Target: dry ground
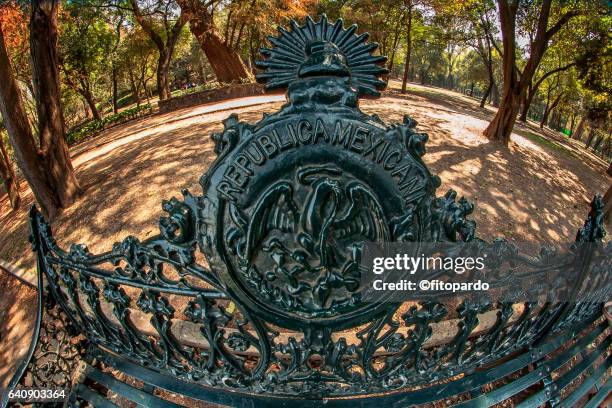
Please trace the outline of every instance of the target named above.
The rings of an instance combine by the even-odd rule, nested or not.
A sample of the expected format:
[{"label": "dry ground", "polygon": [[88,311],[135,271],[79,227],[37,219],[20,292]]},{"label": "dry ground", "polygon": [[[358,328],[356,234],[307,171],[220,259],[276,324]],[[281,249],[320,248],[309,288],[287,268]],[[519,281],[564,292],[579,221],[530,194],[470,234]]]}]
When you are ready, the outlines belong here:
[{"label": "dry ground", "polygon": [[36,290],[10,275],[0,267],[0,286],[1,290],[0,303],[0,390],[6,388],[22,358],[26,356],[31,340],[31,330],[35,323],[37,305]]},{"label": "dry ground", "polygon": [[[385,121],[401,121],[404,114],[410,114],[419,122],[418,129],[429,134],[428,152],[424,160],[442,180],[439,196],[451,187],[477,204],[473,217],[477,223],[479,236],[488,239],[501,236],[518,241],[537,240],[542,242],[572,240],[588,211],[588,204],[594,194],[606,190],[611,180],[605,175],[606,164],[576,145],[569,145],[556,132],[542,131],[533,123],[517,126],[509,149],[501,148],[481,136],[493,112],[491,108],[480,109],[474,100],[451,91],[412,85],[408,95],[399,94],[395,81],[382,99],[362,101],[361,108],[368,113],[378,113]],[[85,194],[51,224],[58,242],[65,247],[74,242],[87,243],[91,251],[95,253],[111,249],[112,243],[132,234],[143,240],[158,233],[157,221],[161,213],[161,200],[180,195],[180,190],[185,187],[196,193],[200,192],[198,180],[215,156],[210,134],[222,129],[221,120],[229,115],[230,111],[210,113],[211,107],[203,106],[146,118],[113,128],[72,149],[73,163]],[[27,242],[27,209],[34,202],[26,183],[21,183],[25,205],[16,213],[10,212],[6,197],[0,199],[0,258],[29,271],[34,270],[34,260]],[[254,122],[264,113],[278,110],[280,101],[231,110],[243,120]],[[262,103],[267,98],[259,96],[252,103]],[[226,103],[226,109],[236,105],[235,100]],[[267,100],[279,100],[274,96]]]},{"label": "dry ground", "polygon": [[[387,122],[400,122],[404,114],[410,114],[419,122],[418,130],[429,133],[428,152],[424,158],[430,169],[442,179],[439,196],[451,187],[477,204],[473,217],[477,223],[479,236],[486,239],[501,236],[517,241],[536,240],[542,242],[572,240],[587,214],[592,195],[607,190],[610,180],[605,174],[606,164],[576,144],[551,131],[542,131],[532,123],[516,126],[509,149],[501,148],[482,137],[482,133],[493,114],[492,108],[480,109],[474,100],[446,90],[411,85],[409,95],[398,93],[398,83],[393,82],[390,90],[380,99],[362,101],[361,108],[368,113],[377,113]],[[221,121],[232,112],[238,113],[241,120],[258,121],[264,112],[276,111],[281,104],[277,96],[244,98],[255,106],[235,108],[246,100],[232,100],[221,104],[225,111],[212,112],[220,106],[202,106],[149,117],[113,128],[71,149],[74,165],[85,194],[51,224],[57,239],[64,248],[73,242],[87,243],[93,253],[110,250],[112,243],[133,234],[142,240],[158,233],[157,221],[161,213],[161,200],[180,195],[183,187],[200,194],[198,179],[215,157],[211,133],[222,129]],[[21,355],[27,348],[35,307],[35,291],[0,273],[0,338],[0,367],[0,388],[20,359],[8,357]],[[26,182],[21,182],[21,190],[24,204],[18,212],[10,211],[6,196],[0,197],[0,257],[29,273],[34,273],[35,263],[28,242],[27,210],[34,202]]]}]

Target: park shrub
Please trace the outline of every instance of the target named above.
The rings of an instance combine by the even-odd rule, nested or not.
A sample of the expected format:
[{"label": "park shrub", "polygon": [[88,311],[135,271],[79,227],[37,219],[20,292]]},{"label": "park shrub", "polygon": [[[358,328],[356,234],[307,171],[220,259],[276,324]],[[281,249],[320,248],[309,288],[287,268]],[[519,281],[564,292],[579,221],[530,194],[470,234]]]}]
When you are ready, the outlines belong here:
[{"label": "park shrub", "polygon": [[126,109],[116,114],[106,116],[99,120],[93,120],[80,127],[73,129],[67,133],[66,138],[68,144],[73,144],[78,142],[103,130],[139,117],[151,113],[153,107],[149,104],[145,104],[143,105],[127,109]]},{"label": "park shrub", "polygon": [[217,88],[219,87],[219,83],[215,81],[211,81],[204,84],[201,84],[191,88],[183,89],[179,89],[171,92],[171,97],[179,97],[185,95],[203,91]]}]

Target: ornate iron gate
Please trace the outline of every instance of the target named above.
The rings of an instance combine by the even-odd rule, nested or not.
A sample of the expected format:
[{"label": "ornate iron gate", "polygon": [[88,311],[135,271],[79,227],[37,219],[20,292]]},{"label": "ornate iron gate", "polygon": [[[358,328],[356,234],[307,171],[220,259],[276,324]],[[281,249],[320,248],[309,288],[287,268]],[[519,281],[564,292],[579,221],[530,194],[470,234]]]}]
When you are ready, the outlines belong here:
[{"label": "ornate iron gate", "polygon": [[[290,31],[279,29],[279,37],[269,38],[273,48],[261,50],[266,59],[257,64],[265,71],[257,77],[269,88],[288,87],[287,102],[279,111],[254,124],[242,122],[233,113],[224,122],[224,132],[213,134],[217,158],[201,179],[202,195],[183,191],[183,198],[164,201],[159,235],[144,242],[129,236],[107,253],[93,256],[84,245],[74,245],[66,252],[57,245],[45,220],[34,208],[31,213],[32,242],[52,296],[90,343],[90,355],[149,385],[197,399],[243,406],[264,404],[318,406],[322,400],[333,406],[407,405],[438,400],[466,392],[479,403],[491,404],[523,389],[520,384],[497,394],[484,394],[480,387],[537,363],[526,384],[553,383],[550,373],[603,334],[600,354],[608,354],[607,324],[592,325],[601,315],[602,303],[588,302],[531,304],[423,302],[402,308],[400,303],[368,303],[361,301],[359,257],[360,242],[475,242],[475,223],[467,218],[474,207],[451,191],[437,198],[440,179],[430,173],[422,160],[428,135],[416,131],[416,122],[407,116],[401,124],[385,124],[378,116],[364,114],[358,107],[359,96],[376,97],[386,84],[378,78],[387,72],[380,66],[386,57],[372,55],[377,45],[367,43],[367,34],[356,35],[356,25],[344,28],[341,20],[331,25],[324,16],[317,22],[307,18],[303,27],[292,21]],[[601,221],[601,198],[596,198],[585,226],[578,232],[578,242],[600,242],[605,234]],[[554,362],[541,364],[544,357],[587,328],[588,334]],[[143,404],[160,404],[159,398],[134,387],[120,389]],[[91,366],[84,375],[112,389],[118,382]],[[558,394],[551,385],[530,398],[532,402],[549,400]],[[91,390],[79,385],[74,396],[101,403]],[[550,259],[529,259],[534,272],[550,265]],[[453,328],[452,335],[437,339],[433,334],[445,324]]]}]

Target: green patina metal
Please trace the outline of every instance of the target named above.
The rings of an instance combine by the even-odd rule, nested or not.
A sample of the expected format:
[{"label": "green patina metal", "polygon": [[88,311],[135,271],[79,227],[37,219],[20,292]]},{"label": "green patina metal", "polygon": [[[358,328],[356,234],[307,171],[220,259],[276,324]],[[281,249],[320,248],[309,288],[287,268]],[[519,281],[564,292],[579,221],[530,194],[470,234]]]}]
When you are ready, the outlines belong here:
[{"label": "green patina metal", "polygon": [[[360,96],[376,97],[385,84],[382,80],[384,57],[371,55],[377,45],[367,43],[367,34],[356,35],[356,26],[344,28],[341,20],[331,25],[324,16],[317,22],[307,18],[303,27],[292,21],[290,32],[280,28],[258,65],[265,70],[257,76],[268,88],[287,87],[287,102],[279,111],[253,124],[239,121],[234,113],[224,121],[224,131],[213,135],[217,157],[201,180],[203,194],[195,195],[183,190],[183,198],[164,202],[159,235],[144,242],[130,236],[102,255],[92,255],[84,245],[74,245],[66,252],[57,245],[46,222],[35,209],[31,213],[32,241],[52,296],[91,345],[90,354],[152,385],[203,400],[248,406],[264,404],[314,406],[323,398],[331,405],[355,405],[342,397],[354,397],[364,407],[384,403],[400,406],[437,400],[467,391],[485,406],[501,395],[478,398],[480,386],[538,361],[555,349],[545,339],[562,344],[601,315],[601,302],[526,304],[449,304],[426,302],[398,313],[399,304],[361,302],[358,260],[362,242],[449,242],[477,240],[475,223],[467,218],[474,206],[451,190],[442,197],[435,196],[441,181],[422,162],[428,135],[416,131],[416,122],[406,115],[400,124],[386,124],[377,116],[363,113],[357,106]],[[576,238],[580,242],[600,242],[604,235],[601,218],[601,197],[595,197],[589,219]],[[443,344],[429,344],[434,324],[453,317],[456,321],[457,333]],[[197,328],[198,340],[177,336],[179,320]],[[495,323],[486,330],[476,332],[481,314],[492,311],[496,314]],[[534,271],[549,268],[554,259],[528,259]],[[112,388],[114,383],[90,366],[89,377]],[[149,332],[133,321],[139,312],[151,318]],[[99,399],[80,385],[75,391],[82,399]],[[477,369],[492,366],[502,358],[507,361],[485,375]],[[550,370],[532,375],[535,381],[548,381]],[[539,399],[546,401],[557,396],[555,389]],[[137,400],[143,391],[134,390],[131,396]],[[528,353],[508,362],[508,357]]]}]

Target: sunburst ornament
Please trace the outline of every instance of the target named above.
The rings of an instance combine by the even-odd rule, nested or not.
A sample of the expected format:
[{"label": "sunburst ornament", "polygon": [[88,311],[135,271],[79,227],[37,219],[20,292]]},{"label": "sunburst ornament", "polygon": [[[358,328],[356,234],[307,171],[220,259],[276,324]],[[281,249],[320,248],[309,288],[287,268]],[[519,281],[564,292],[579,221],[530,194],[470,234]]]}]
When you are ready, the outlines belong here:
[{"label": "sunburst ornament", "polygon": [[343,20],[339,19],[333,24],[329,23],[326,16],[322,15],[319,21],[315,23],[309,16],[302,27],[294,20],[290,21],[291,32],[279,26],[277,38],[269,35],[268,39],[273,48],[261,48],[259,52],[266,57],[255,64],[265,71],[257,75],[257,81],[265,83],[266,89],[284,88],[297,79],[314,76],[329,76],[350,77],[351,84],[363,95],[380,96],[380,91],[386,87],[386,82],[380,79],[381,76],[389,71],[381,65],[388,59],[384,56],[376,56],[371,53],[378,47],[378,43],[367,43],[368,33],[356,34],[357,24],[344,29]]}]

